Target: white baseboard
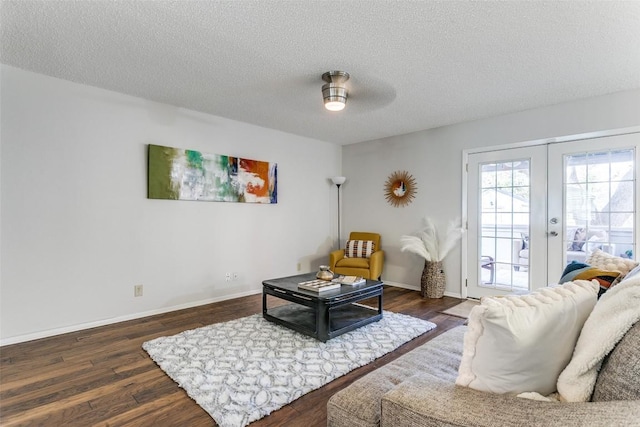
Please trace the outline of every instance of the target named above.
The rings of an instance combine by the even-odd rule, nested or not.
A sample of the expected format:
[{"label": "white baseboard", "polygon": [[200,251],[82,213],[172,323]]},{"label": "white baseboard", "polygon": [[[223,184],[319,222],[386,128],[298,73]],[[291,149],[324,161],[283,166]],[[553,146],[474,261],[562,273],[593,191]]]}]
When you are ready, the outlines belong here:
[{"label": "white baseboard", "polygon": [[411,290],[420,291],[420,286],[406,284],[398,282],[389,281],[387,280],[383,280],[384,285],[387,285],[400,288]]},{"label": "white baseboard", "polygon": [[461,293],[449,292],[445,291],[444,295],[450,297],[456,298],[459,299],[463,299]]},{"label": "white baseboard", "polygon": [[[420,286],[414,285],[404,284],[404,283],[388,281],[384,280],[384,284],[387,285],[400,288],[418,291],[421,291]],[[461,293],[457,293],[445,291],[444,295],[447,296],[462,299]]]},{"label": "white baseboard", "polygon": [[112,324],[170,312],[218,302],[243,297],[263,293],[260,289],[240,293],[191,302],[169,307],[165,307],[158,309],[122,316],[85,323],[47,330],[29,334],[21,335],[4,339],[0,339],[0,347],[63,334]]}]

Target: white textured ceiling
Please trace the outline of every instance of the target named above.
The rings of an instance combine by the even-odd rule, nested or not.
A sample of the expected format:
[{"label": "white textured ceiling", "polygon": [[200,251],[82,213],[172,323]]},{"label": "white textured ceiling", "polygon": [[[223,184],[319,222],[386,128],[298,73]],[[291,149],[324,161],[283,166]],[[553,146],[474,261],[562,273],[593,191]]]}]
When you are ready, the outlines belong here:
[{"label": "white textured ceiling", "polygon": [[[558,1],[547,2],[361,1],[244,1],[1,1],[1,62],[23,69],[330,142],[349,144],[640,87],[640,2],[598,2]],[[325,112],[321,98],[321,73],[335,69],[350,72],[350,98],[343,113]]]}]

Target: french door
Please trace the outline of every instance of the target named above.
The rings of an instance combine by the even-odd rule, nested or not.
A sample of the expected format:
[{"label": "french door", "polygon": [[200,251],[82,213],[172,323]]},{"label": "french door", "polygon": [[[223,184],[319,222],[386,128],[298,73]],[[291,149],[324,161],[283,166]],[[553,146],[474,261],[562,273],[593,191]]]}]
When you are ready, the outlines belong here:
[{"label": "french door", "polygon": [[524,293],[558,282],[565,266],[570,262],[584,262],[597,249],[614,255],[635,258],[638,224],[636,209],[638,198],[635,167],[640,145],[640,133],[625,135],[469,154],[467,180],[467,296],[477,298],[488,295]]},{"label": "french door", "polygon": [[557,282],[567,262],[584,262],[591,252],[599,250],[613,255],[637,259],[636,248],[638,225],[637,211],[638,193],[636,177],[636,168],[640,145],[640,134],[631,134],[549,145],[548,150],[549,179],[550,187],[548,222],[549,237],[548,242],[549,282]]},{"label": "french door", "polygon": [[[546,184],[547,162],[546,146],[529,147],[471,154],[468,158],[468,230],[467,235],[468,261],[467,296],[477,298],[490,295],[524,292],[546,285],[546,252],[532,249],[546,246],[545,224],[546,218],[547,188]],[[531,269],[529,265],[542,266]]]}]

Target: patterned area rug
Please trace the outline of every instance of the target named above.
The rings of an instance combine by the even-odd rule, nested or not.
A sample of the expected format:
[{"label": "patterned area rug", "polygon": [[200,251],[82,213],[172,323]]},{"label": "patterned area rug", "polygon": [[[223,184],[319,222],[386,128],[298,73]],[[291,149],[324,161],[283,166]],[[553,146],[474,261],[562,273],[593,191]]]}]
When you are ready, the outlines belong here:
[{"label": "patterned area rug", "polygon": [[144,343],[143,347],[157,364],[175,381],[221,426],[244,426],[267,415],[307,393],[395,349],[404,343],[436,327],[433,323],[405,315],[385,311],[383,319],[323,343],[263,319],[260,314],[183,332],[174,336],[158,338]]}]

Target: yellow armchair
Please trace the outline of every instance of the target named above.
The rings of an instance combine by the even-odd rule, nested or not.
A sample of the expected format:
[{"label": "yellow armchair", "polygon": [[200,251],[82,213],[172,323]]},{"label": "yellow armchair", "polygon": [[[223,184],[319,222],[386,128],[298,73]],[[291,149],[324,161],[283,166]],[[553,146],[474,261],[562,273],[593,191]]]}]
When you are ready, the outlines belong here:
[{"label": "yellow armchair", "polygon": [[366,232],[351,232],[348,240],[361,240],[365,241],[370,240],[374,242],[374,250],[369,258],[345,258],[345,249],[336,250],[330,253],[329,260],[330,269],[336,274],[354,276],[361,276],[368,279],[379,280],[383,269],[384,259],[384,251],[381,250],[380,242],[381,238],[379,234]]}]

